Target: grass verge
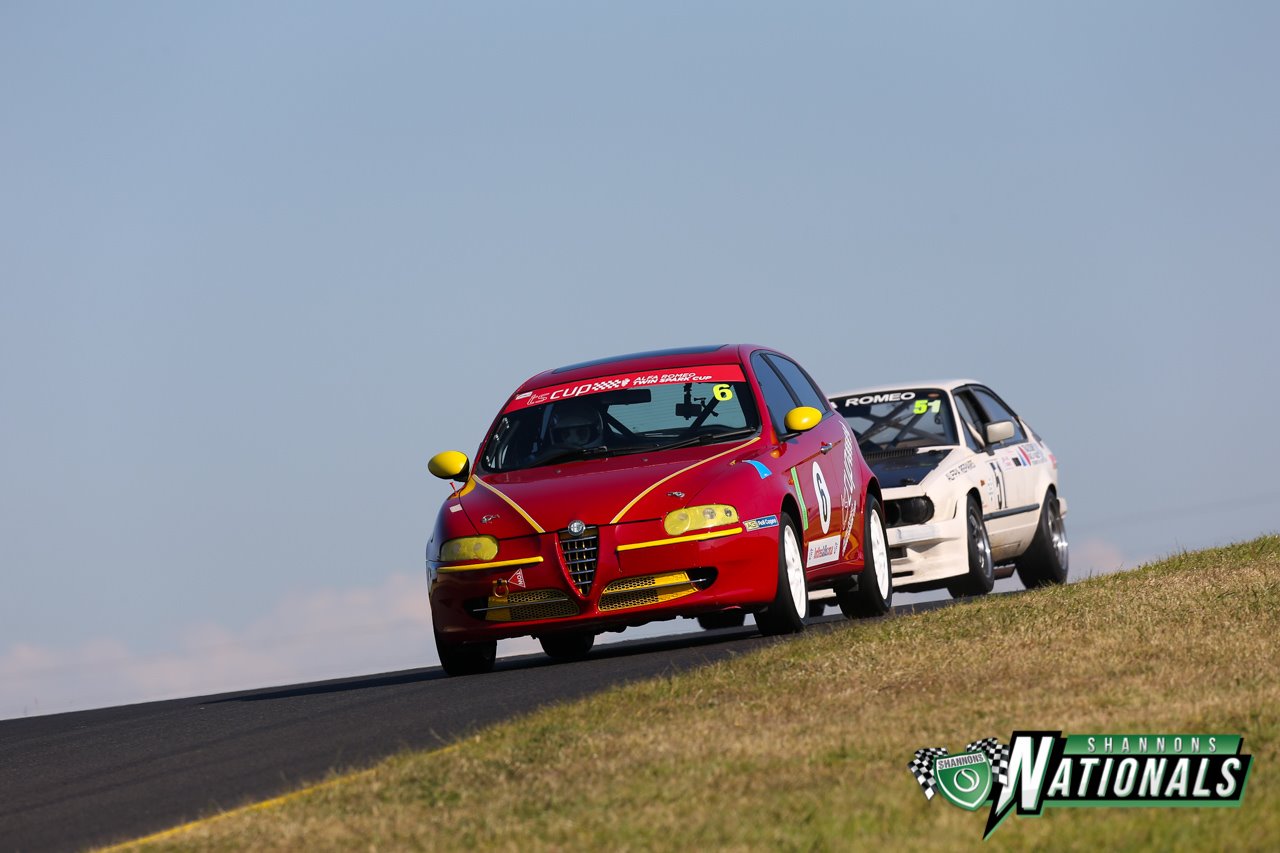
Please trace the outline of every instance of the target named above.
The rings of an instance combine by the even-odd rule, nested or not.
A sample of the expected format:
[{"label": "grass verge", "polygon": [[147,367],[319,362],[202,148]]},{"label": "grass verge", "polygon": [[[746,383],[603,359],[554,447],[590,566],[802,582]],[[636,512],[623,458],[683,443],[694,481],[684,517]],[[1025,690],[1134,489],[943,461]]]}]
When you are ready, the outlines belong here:
[{"label": "grass verge", "polygon": [[[888,845],[893,849],[1280,849],[1280,535],[1176,557],[1126,573],[874,623],[851,623],[688,673],[624,687],[492,728],[444,752],[397,755],[364,774],[261,809],[209,821],[153,846],[165,849],[442,849],[547,850],[580,849],[849,849]],[[923,795],[906,767],[917,747],[946,746],[954,752],[981,736],[1007,740],[1014,729],[1059,729],[1069,733],[1162,732],[1241,733],[1255,763],[1240,809],[1056,809],[1038,818],[1010,817],[987,842],[980,841],[987,810],[969,813]]]}]

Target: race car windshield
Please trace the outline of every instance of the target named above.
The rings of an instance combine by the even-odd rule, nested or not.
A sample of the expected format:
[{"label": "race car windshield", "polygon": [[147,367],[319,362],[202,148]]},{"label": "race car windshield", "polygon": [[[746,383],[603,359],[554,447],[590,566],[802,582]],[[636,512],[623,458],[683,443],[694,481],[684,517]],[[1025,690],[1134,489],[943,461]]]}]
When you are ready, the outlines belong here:
[{"label": "race car windshield", "polygon": [[922,388],[834,398],[838,410],[858,438],[860,448],[864,454],[923,447],[948,446],[958,444],[949,396],[940,389]]},{"label": "race car windshield", "polygon": [[666,383],[602,391],[521,407],[509,407],[500,418],[479,459],[485,472],[507,472],[582,459],[661,451],[681,446],[729,441],[756,433],[760,421],[746,381]]}]

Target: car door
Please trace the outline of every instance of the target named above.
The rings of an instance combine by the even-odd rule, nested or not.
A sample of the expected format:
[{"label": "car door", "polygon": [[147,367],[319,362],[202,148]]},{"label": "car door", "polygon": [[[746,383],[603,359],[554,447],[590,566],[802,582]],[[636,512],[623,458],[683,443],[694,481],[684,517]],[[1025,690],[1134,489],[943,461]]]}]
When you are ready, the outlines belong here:
[{"label": "car door", "polygon": [[[757,352],[751,359],[765,397],[771,419],[780,438],[780,459],[787,467],[793,488],[801,505],[800,531],[805,549],[807,571],[848,557],[846,521],[851,526],[852,508],[850,498],[856,494],[857,483],[849,483],[845,470],[845,428],[816,384],[796,363],[778,353]],[[824,415],[819,424],[806,432],[788,433],[783,421],[787,412],[797,406],[812,406]]]},{"label": "car door", "polygon": [[[990,471],[983,500],[983,511],[989,534],[994,558],[999,561],[1021,552],[1034,528],[1038,515],[1038,500],[1035,474],[1023,446],[1028,440],[1020,420],[991,390],[982,386],[967,386],[954,393],[963,419],[973,421]],[[986,442],[986,427],[1001,421],[1013,423],[1013,436],[998,442]]]},{"label": "car door", "polygon": [[1022,446],[1029,441],[1019,418],[990,390],[980,386],[975,386],[970,389],[984,413],[987,424],[1003,421],[1011,421],[1014,427],[1014,435],[991,448],[999,460],[1004,475],[1007,500],[1006,510],[1012,513],[1034,507],[1039,502],[1035,492],[1035,475],[1032,469],[1032,461]]}]

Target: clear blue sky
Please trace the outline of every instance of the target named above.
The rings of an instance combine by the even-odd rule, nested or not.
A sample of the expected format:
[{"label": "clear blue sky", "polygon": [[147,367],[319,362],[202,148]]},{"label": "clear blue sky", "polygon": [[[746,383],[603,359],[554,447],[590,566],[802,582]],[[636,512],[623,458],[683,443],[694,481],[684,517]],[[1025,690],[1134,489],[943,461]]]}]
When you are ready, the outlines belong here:
[{"label": "clear blue sky", "polygon": [[498,405],[519,381],[546,367],[621,352],[701,342],[756,341],[793,353],[827,389],[962,374],[990,382],[1045,435],[1060,459],[1077,575],[1280,529],[1277,288],[1280,265],[1280,7],[1273,3],[507,3],[8,3],[0,5],[0,717],[434,663],[422,575],[422,548],[447,487],[426,475],[425,460],[440,448],[474,449]]}]

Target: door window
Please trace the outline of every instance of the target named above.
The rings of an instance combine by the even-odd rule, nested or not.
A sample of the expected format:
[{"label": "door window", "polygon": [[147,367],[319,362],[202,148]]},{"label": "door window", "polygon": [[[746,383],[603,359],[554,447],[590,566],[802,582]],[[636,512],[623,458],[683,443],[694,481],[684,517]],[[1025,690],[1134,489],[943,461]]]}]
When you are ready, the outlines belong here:
[{"label": "door window", "polygon": [[799,404],[796,399],[771,364],[765,360],[763,353],[755,353],[752,357],[752,365],[776,431],[780,434],[786,433],[783,423],[786,413]]},{"label": "door window", "polygon": [[1014,413],[1005,406],[993,393],[983,388],[972,388],[972,392],[986,416],[986,423],[991,423],[1004,420],[1011,421],[1014,427],[1014,435],[1007,443],[1021,443],[1026,441],[1026,437],[1020,422]]},{"label": "door window", "polygon": [[796,363],[775,354],[769,354],[766,359],[774,365],[790,387],[799,401],[798,405],[809,406],[815,408],[825,416],[830,410],[830,404],[806,373]]}]

